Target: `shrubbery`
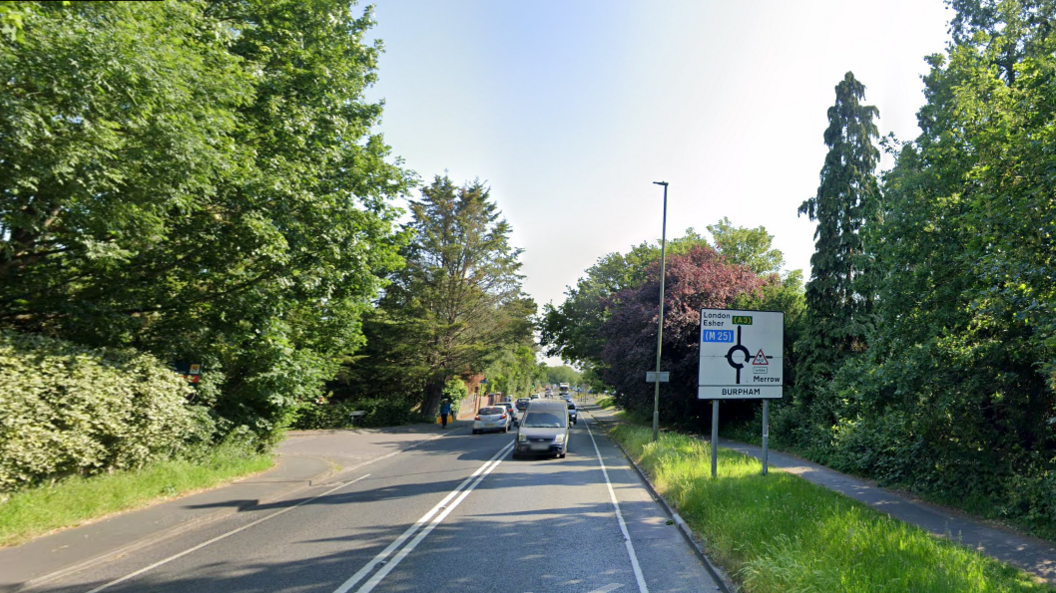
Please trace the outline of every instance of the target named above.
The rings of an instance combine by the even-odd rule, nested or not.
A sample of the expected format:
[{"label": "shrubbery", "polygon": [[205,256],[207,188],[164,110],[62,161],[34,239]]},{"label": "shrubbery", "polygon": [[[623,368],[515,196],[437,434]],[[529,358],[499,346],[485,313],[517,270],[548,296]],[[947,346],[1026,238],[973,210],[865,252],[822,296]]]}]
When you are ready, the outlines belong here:
[{"label": "shrubbery", "polygon": [[193,448],[211,444],[214,423],[206,411],[186,404],[192,388],[178,375],[150,355],[128,350],[90,349],[63,341],[34,336],[0,332],[0,492],[73,475],[86,475],[114,470],[139,467],[150,461],[191,453]]},{"label": "shrubbery", "polygon": [[372,398],[335,403],[305,403],[298,407],[291,428],[301,430],[349,428],[353,426],[350,415],[354,410],[367,412],[354,422],[355,427],[376,427],[400,425],[420,418],[408,413],[406,403],[398,399]]}]

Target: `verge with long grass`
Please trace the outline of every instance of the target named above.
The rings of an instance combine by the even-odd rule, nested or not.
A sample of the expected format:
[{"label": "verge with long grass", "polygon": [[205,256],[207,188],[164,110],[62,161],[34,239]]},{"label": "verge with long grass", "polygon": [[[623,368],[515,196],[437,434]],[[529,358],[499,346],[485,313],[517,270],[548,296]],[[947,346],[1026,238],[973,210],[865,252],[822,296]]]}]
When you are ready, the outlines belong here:
[{"label": "verge with long grass", "polygon": [[863,504],[779,470],[762,477],[760,461],[720,447],[717,479],[710,478],[710,445],[687,435],[662,433],[657,443],[651,443],[651,429],[623,424],[614,427],[611,433],[647,472],[660,494],[674,505],[693,530],[703,538],[708,554],[728,571],[747,593],[837,592],[860,593],[899,592],[929,593],[1056,592],[1054,587],[1036,582],[1029,574],[884,515]]},{"label": "verge with long grass", "polygon": [[139,470],[123,471],[83,478],[75,477],[53,484],[20,491],[0,499],[0,546],[10,546],[54,530],[73,526],[114,513],[139,508],[160,500],[215,486],[236,478],[264,471],[274,465],[271,455],[253,453],[241,446],[220,446],[198,460],[173,460],[154,463]]}]

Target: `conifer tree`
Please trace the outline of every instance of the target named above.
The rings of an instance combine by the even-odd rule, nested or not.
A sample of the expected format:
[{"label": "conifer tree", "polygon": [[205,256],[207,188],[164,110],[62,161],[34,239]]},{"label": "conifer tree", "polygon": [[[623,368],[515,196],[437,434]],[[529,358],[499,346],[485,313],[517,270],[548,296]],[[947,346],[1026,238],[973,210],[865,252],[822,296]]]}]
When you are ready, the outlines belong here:
[{"label": "conifer tree", "polygon": [[864,350],[866,334],[871,322],[873,298],[862,286],[866,268],[861,231],[864,225],[875,219],[879,208],[879,189],[875,173],[880,154],[873,140],[879,135],[874,121],[879,111],[873,106],[863,104],[865,87],[850,71],[836,87],[836,102],[828,111],[829,126],[823,136],[829,150],[820,174],[820,185],[816,196],[805,201],[797,211],[818,222],[815,234],[816,250],[811,259],[812,276],[806,287],[807,317],[804,336],[796,348],[802,354],[797,374],[801,395],[813,400],[811,391],[830,380],[848,354]]}]

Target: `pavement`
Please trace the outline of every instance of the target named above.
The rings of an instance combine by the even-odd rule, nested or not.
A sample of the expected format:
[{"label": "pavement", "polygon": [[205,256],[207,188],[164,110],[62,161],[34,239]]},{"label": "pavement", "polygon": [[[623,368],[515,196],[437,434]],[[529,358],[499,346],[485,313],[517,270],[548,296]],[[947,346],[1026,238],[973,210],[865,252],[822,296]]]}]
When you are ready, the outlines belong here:
[{"label": "pavement", "polygon": [[[787,472],[861,502],[891,517],[921,528],[928,532],[1017,567],[1036,576],[1040,580],[1056,586],[1056,544],[1014,532],[991,524],[955,510],[928,503],[903,493],[879,487],[871,481],[847,475],[791,455],[770,449],[768,453],[768,467]],[[719,446],[756,458],[762,459],[762,447],[723,439],[719,439]],[[612,411],[587,405],[586,407],[595,418],[603,422],[616,422]]]},{"label": "pavement", "polygon": [[18,546],[0,548],[0,593],[11,593],[37,586],[120,556],[250,508],[286,497],[324,481],[338,480],[340,475],[446,435],[467,432],[470,422],[456,421],[442,431],[438,425],[420,424],[394,428],[315,431],[291,431],[277,449],[277,462],[274,468],[266,472],[235,481],[225,486],[168,500],[143,508],[114,515],[37,538]]}]

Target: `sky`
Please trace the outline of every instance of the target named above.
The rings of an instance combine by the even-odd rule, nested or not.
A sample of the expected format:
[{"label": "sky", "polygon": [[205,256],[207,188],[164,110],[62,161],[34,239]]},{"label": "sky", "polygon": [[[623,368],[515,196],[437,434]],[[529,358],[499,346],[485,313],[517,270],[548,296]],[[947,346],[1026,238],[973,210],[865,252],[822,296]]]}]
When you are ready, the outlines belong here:
[{"label": "sky", "polygon": [[523,248],[524,290],[540,305],[563,302],[564,294],[602,256],[661,239],[664,190],[653,181],[668,181],[667,238],[680,237],[691,227],[706,235],[706,227],[726,216],[735,227],[765,227],[785,257],[787,270],[801,269],[809,279],[815,224],[797,213],[798,206],[816,194],[825,153],[823,134],[837,85],[849,70],[866,86],[865,102],[879,108],[879,133],[910,141],[919,134],[915,114],[924,102],[922,75],[928,71],[925,56],[945,51],[951,14],[941,0],[769,0],[376,0],[374,37],[384,42],[377,82],[366,98],[386,102],[380,130],[393,152],[426,183],[445,172],[456,184],[481,179],[513,228],[511,244]]}]

